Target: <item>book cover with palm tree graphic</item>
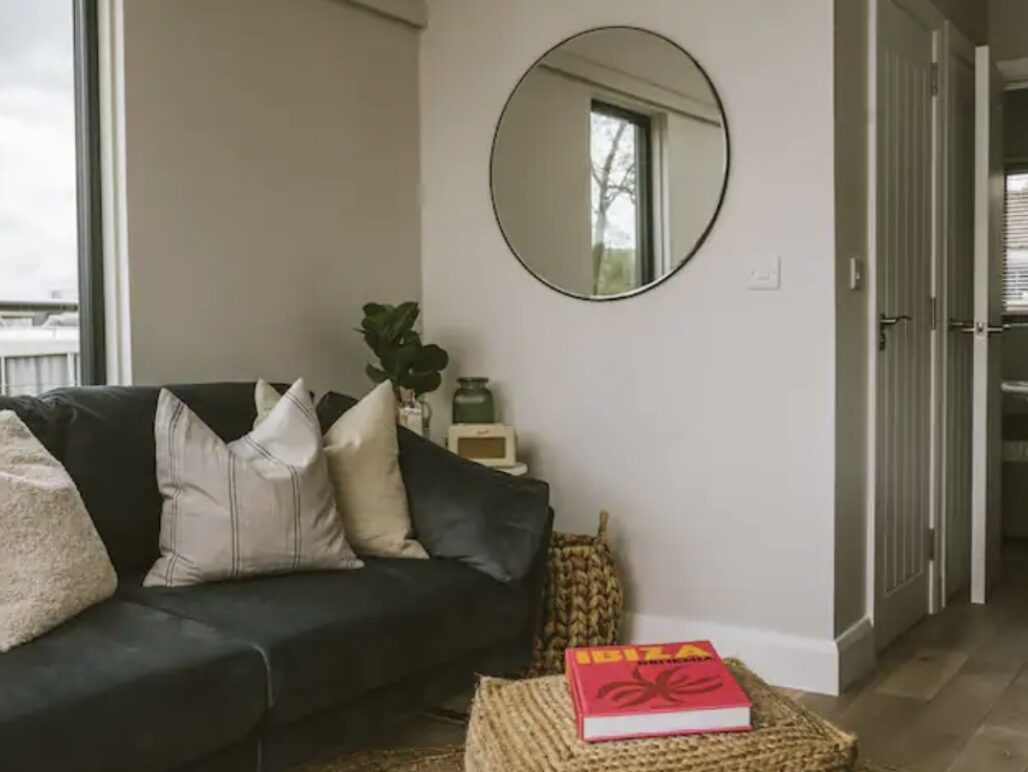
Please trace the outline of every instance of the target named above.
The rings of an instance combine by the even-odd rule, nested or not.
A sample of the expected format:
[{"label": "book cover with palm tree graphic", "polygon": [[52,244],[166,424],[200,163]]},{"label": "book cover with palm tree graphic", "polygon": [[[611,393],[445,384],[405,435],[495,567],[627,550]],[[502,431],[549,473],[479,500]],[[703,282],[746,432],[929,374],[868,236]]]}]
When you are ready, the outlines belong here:
[{"label": "book cover with palm tree graphic", "polygon": [[565,671],[575,710],[580,738],[587,742],[708,732],[743,731],[751,729],[751,702],[708,640],[666,644],[570,648],[565,651]]}]

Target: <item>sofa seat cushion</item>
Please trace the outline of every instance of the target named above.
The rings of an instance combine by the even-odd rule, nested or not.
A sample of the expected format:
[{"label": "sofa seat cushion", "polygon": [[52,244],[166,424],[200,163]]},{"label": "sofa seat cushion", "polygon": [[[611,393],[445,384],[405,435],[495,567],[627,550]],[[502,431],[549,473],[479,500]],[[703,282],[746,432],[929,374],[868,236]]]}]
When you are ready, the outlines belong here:
[{"label": "sofa seat cushion", "polygon": [[267,700],[265,670],[260,652],[245,643],[235,642],[203,625],[136,604],[115,600],[93,607],[53,632],[0,656],[0,770],[59,770],[63,772],[160,772],[229,746],[248,736],[258,725]]},{"label": "sofa seat cushion", "polygon": [[462,655],[508,639],[523,631],[529,616],[528,596],[522,587],[502,584],[465,565],[453,561],[392,559],[368,559],[366,567],[353,571],[265,577],[185,588],[140,588],[138,579],[122,581],[121,593],[137,602],[207,624],[234,638],[254,644],[264,653],[269,671],[271,708],[266,721],[275,725],[285,725],[422,670],[458,659]]}]

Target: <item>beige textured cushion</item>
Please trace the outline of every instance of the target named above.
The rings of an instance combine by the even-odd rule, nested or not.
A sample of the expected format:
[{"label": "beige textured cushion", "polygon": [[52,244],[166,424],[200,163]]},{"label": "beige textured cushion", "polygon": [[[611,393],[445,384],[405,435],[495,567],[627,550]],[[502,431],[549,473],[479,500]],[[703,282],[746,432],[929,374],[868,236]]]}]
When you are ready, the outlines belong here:
[{"label": "beige textured cushion", "polygon": [[181,586],[216,580],[302,570],[359,568],[362,564],[348,546],[334,500],[322,448],[320,430],[306,385],[299,379],[261,425],[242,438],[227,444],[169,390],[161,390],[155,422],[158,484],[163,497],[160,538],[160,556],[146,578],[145,586]]},{"label": "beige textured cushion", "polygon": [[[405,486],[401,475],[396,430],[396,400],[390,383],[386,382],[379,385],[337,420],[324,435],[324,445],[338,509],[342,517],[347,538],[358,553],[377,557],[427,558],[428,554],[413,537]],[[259,381],[255,395],[259,422],[280,399],[278,392],[267,382]]]},{"label": "beige textured cushion", "polygon": [[12,411],[0,411],[0,652],[5,652],[50,630],[90,607],[112,596],[117,586],[116,572],[70,476]]}]

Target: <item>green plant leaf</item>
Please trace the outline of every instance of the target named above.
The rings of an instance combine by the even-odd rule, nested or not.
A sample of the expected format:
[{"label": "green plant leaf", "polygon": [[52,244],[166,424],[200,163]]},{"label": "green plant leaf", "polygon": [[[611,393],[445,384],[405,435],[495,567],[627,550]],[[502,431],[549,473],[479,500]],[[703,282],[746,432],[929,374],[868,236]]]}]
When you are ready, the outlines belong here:
[{"label": "green plant leaf", "polygon": [[411,369],[416,361],[420,350],[421,350],[420,344],[409,344],[403,346],[385,347],[381,353],[381,362],[384,369],[390,372],[394,372],[403,373]]},{"label": "green plant leaf", "polygon": [[417,302],[409,301],[401,304],[391,311],[383,324],[382,331],[383,338],[389,342],[399,342],[405,334],[409,332],[416,322],[420,312]]},{"label": "green plant leaf", "polygon": [[420,372],[435,371],[440,371],[446,368],[449,362],[449,356],[447,352],[439,346],[435,344],[429,344],[424,346],[419,350],[415,359],[412,365],[413,369]]},{"label": "green plant leaf", "polygon": [[419,303],[408,301],[395,306],[379,303],[368,303],[363,308],[365,315],[358,330],[373,353],[378,357],[380,366],[368,365],[366,369],[369,378],[378,383],[388,379],[398,386],[410,389],[419,395],[436,389],[442,384],[440,372],[448,365],[449,355],[441,347],[434,345],[424,345],[420,334],[415,328],[420,312]]},{"label": "green plant leaf", "polygon": [[374,383],[378,384],[391,379],[387,373],[381,369],[370,364],[368,364],[365,369],[367,375]]},{"label": "green plant leaf", "polygon": [[400,386],[413,390],[417,396],[434,391],[441,385],[442,379],[440,372],[412,372],[403,376],[399,381]]},{"label": "green plant leaf", "polygon": [[398,342],[402,346],[414,344],[420,346],[421,344],[421,338],[419,333],[415,330],[409,330],[401,336]]}]

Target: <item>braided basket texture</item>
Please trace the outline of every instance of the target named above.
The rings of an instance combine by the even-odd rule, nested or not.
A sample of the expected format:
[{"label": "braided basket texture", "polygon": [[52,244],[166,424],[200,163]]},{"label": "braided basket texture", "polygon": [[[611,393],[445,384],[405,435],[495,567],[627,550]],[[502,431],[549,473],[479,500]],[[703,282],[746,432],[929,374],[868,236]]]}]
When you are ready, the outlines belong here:
[{"label": "braided basket texture", "polygon": [[564,650],[569,647],[608,645],[617,644],[622,620],[624,598],[622,585],[615,560],[607,538],[608,513],[602,512],[597,536],[559,533],[554,533],[549,552],[548,581],[544,601],[544,619],[542,628],[535,642],[534,657],[528,675],[537,676],[564,673]]},{"label": "braided basket texture", "polygon": [[725,661],[753,703],[753,730],[748,732],[692,735],[587,744],[578,739],[573,708],[564,679],[558,676],[519,681],[484,678],[479,684],[468,729],[465,760],[465,772],[712,772],[853,772],[856,759],[856,738],[843,732],[764,683],[738,661]]},{"label": "braided basket texture", "polygon": [[[345,755],[333,760],[307,766],[295,772],[465,772],[464,760],[465,750],[463,746],[449,746],[445,747],[410,748],[391,750],[368,751]],[[854,768],[854,772],[901,772],[901,770],[860,760]]]}]

